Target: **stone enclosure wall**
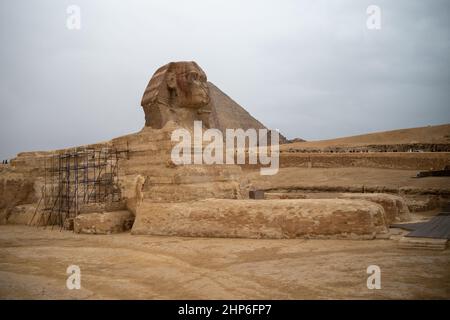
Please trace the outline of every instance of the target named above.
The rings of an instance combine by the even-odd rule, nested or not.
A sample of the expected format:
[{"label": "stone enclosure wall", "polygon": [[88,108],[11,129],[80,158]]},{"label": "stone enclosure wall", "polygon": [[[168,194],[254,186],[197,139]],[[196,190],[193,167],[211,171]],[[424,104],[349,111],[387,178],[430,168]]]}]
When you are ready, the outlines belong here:
[{"label": "stone enclosure wall", "polygon": [[[280,167],[300,167],[307,168],[311,167],[320,168],[347,167],[364,167],[394,169],[417,170],[424,170],[441,169],[450,164],[450,153],[446,152],[407,152],[403,153],[395,152],[390,153],[384,152],[362,153],[300,153],[280,152]],[[254,169],[260,167],[257,165],[246,165],[242,168]]]}]

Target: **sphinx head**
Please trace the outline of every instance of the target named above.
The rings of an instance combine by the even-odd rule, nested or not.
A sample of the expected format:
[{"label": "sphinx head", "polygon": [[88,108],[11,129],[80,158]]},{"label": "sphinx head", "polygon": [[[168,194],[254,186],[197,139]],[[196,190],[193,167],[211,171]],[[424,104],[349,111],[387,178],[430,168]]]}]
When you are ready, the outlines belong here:
[{"label": "sphinx head", "polygon": [[172,120],[176,121],[189,115],[195,119],[195,114],[202,113],[201,109],[208,105],[210,100],[206,74],[194,61],[190,62],[172,62],[163,66],[156,71],[152,77],[144,93],[141,104],[146,115],[146,125],[157,128],[161,128],[167,121]]}]

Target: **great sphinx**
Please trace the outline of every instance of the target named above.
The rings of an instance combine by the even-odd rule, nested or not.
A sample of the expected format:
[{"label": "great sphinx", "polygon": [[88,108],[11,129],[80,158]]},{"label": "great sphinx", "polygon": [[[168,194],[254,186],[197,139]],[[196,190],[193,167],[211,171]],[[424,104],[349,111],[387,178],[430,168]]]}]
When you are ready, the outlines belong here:
[{"label": "great sphinx", "polygon": [[[212,83],[207,81],[207,75],[195,61],[181,61],[179,62],[171,62],[159,68],[152,76],[145,90],[141,102],[145,115],[145,126],[155,129],[161,129],[170,121],[184,127],[192,127],[195,120],[201,120],[205,128],[217,128],[223,132],[227,129],[267,129],[264,125],[253,117],[242,107]],[[280,134],[280,142],[283,143],[287,141],[285,137]]]},{"label": "great sphinx", "polygon": [[157,70],[149,82],[142,99],[146,127],[138,132],[93,144],[58,150],[21,153],[0,171],[0,223],[17,224],[55,225],[83,233],[114,233],[132,229],[132,234],[142,234],[172,236],[272,238],[288,238],[321,236],[374,238],[379,235],[386,235],[389,230],[383,207],[375,203],[357,199],[270,199],[262,201],[249,200],[249,191],[254,191],[258,186],[251,181],[240,165],[211,163],[186,165],[173,163],[171,155],[174,147],[172,137],[173,131],[189,127],[199,120],[207,127],[219,129],[261,129],[265,127],[229,97],[207,80],[205,72],[194,62],[171,62]]},{"label": "great sphinx", "polygon": [[205,126],[209,127],[211,110],[209,89],[205,72],[194,61],[171,62],[159,68],[153,75],[144,93],[141,104],[144,110],[145,116],[145,125],[157,129],[164,127],[167,122],[172,121],[183,126],[192,125],[195,120],[201,120]]}]

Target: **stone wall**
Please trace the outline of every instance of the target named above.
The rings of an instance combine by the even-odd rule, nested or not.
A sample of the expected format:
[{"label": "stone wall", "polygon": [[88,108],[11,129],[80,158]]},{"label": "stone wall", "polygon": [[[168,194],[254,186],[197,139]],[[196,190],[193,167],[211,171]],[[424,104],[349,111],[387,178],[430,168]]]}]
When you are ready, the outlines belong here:
[{"label": "stone wall", "polygon": [[[417,170],[422,170],[441,169],[450,164],[450,153],[428,152],[407,152],[403,153],[399,152],[388,153],[384,152],[362,153],[300,153],[280,152],[280,167],[326,168],[347,167],[360,167],[379,168],[394,169]],[[250,165],[246,164],[241,167],[248,169],[256,169],[260,167],[259,165]]]},{"label": "stone wall", "polygon": [[34,186],[34,180],[26,177],[21,174],[8,173],[4,172],[0,172],[0,224],[5,224],[9,216],[13,210],[16,206],[21,205],[32,203],[35,201]]}]

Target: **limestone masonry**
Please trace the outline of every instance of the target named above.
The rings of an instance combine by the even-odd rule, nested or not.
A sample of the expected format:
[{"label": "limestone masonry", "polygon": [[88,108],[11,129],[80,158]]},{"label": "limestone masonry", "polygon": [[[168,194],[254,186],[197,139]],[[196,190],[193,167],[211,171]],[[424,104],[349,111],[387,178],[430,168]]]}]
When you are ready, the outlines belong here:
[{"label": "limestone masonry", "polygon": [[[415,170],[440,168],[450,163],[448,152],[412,152],[382,153],[373,150],[369,153],[353,154],[348,149],[335,153],[319,150],[295,153],[302,149],[286,143],[280,156],[281,172],[273,177],[259,177],[255,167],[244,165],[175,165],[171,160],[170,154],[174,145],[170,134],[179,127],[191,130],[194,121],[201,120],[205,128],[229,129],[267,129],[264,125],[211,83],[199,65],[193,62],[172,62],[159,68],[150,80],[142,98],[142,105],[145,116],[145,126],[138,132],[103,142],[55,151],[24,152],[0,167],[0,224],[25,224],[73,229],[76,233],[105,234],[129,231],[133,234],[209,237],[276,238],[347,238],[368,239],[389,237],[389,224],[411,220],[411,210],[429,209],[429,202],[436,207],[447,200],[450,195],[448,180],[408,180],[413,174],[407,171],[401,171],[402,179],[392,185],[388,177],[377,186],[353,186],[363,178],[355,176],[349,180],[344,178],[345,168],[370,170]],[[249,191],[266,190],[262,200],[249,200]],[[342,172],[331,176],[329,171],[320,179],[319,173],[333,168]],[[282,136],[281,144],[288,141]]]}]

